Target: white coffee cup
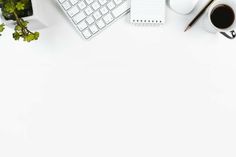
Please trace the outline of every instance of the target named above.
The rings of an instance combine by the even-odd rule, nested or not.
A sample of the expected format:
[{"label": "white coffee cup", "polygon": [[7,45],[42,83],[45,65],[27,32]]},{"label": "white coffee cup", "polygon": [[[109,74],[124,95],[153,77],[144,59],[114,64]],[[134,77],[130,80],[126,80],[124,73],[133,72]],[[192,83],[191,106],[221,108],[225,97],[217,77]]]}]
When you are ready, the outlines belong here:
[{"label": "white coffee cup", "polygon": [[[220,33],[227,37],[227,38],[232,39],[236,37],[236,34],[234,30],[236,26],[236,5],[235,0],[217,0],[211,4],[204,19],[203,18],[204,27],[208,32],[215,33]],[[225,5],[228,6],[233,10],[234,14],[234,21],[231,26],[228,27],[223,29],[216,27],[213,23],[211,17],[212,13],[215,9],[216,8],[221,5]],[[230,32],[231,34],[232,35],[228,35],[227,32]]]}]

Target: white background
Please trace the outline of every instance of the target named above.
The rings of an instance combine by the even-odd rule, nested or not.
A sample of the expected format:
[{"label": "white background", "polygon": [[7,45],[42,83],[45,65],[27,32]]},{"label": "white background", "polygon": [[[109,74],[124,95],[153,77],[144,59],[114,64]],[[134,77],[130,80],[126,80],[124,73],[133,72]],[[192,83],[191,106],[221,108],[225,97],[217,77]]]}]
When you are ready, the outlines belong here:
[{"label": "white background", "polygon": [[236,157],[236,42],[226,39],[222,36],[205,32],[201,25],[201,21],[188,32],[182,33],[185,27],[199,9],[189,16],[180,16],[168,9],[166,26],[158,27],[140,27],[129,24],[129,16],[124,17],[99,35],[90,41],[84,41],[76,32],[57,6],[52,0],[40,0],[45,9],[49,25],[47,29],[41,30],[41,36],[38,42],[26,43],[13,41],[11,35],[12,29],[6,29],[0,40],[0,157],[128,157]]}]

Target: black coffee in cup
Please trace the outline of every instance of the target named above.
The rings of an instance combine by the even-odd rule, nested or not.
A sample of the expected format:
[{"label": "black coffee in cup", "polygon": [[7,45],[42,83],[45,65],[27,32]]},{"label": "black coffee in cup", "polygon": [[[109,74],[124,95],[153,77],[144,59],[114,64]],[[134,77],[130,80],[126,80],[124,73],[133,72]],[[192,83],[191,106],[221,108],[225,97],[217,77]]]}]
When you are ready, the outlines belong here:
[{"label": "black coffee in cup", "polygon": [[216,27],[220,29],[226,29],[230,27],[234,23],[235,19],[235,14],[233,9],[229,6],[224,4],[219,4],[221,5],[216,6],[212,11],[210,16],[212,24]]}]

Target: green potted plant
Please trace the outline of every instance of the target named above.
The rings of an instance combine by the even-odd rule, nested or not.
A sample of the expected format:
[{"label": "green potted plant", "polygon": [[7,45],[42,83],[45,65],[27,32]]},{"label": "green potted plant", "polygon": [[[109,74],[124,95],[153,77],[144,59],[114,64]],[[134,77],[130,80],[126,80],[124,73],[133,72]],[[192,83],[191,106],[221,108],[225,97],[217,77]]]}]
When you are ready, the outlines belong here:
[{"label": "green potted plant", "polygon": [[36,14],[36,9],[34,9],[33,5],[35,5],[35,0],[0,0],[0,4],[1,10],[0,15],[2,19],[3,23],[1,24],[0,22],[0,37],[3,30],[4,32],[5,26],[13,27],[14,28],[13,37],[16,41],[17,40],[23,39],[23,41],[30,42],[38,39],[39,37],[39,32],[34,32],[29,29],[29,22],[32,23],[36,23],[34,22],[38,20],[32,20],[32,18],[35,18]]}]

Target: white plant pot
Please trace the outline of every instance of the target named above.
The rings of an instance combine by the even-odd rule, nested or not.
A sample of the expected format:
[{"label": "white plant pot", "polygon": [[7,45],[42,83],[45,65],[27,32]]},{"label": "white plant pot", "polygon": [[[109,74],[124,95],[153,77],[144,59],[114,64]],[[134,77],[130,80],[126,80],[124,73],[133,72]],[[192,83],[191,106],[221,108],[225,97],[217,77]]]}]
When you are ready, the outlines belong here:
[{"label": "white plant pot", "polygon": [[[40,4],[40,1],[42,0],[31,0],[33,12],[33,15],[32,16],[24,17],[23,19],[29,22],[28,28],[32,30],[36,30],[46,28],[47,26],[46,17],[44,15],[43,9]],[[14,20],[5,20],[5,18],[3,17],[1,17],[3,23],[5,23],[5,25],[11,28],[14,28],[16,23]]]}]

